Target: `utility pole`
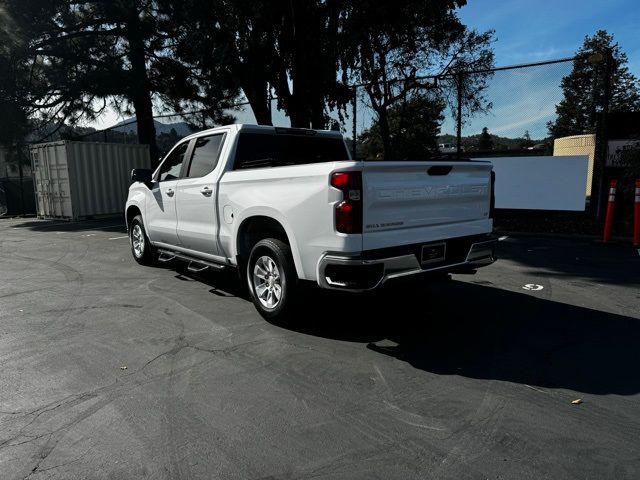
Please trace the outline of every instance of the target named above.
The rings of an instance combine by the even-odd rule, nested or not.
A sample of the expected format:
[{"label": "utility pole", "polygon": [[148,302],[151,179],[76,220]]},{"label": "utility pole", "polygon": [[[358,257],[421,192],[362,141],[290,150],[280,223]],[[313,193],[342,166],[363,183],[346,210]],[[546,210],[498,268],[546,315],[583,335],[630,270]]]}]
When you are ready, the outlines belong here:
[{"label": "utility pole", "polygon": [[352,140],[352,159],[356,161],[357,155],[357,150],[356,146],[357,134],[357,87],[353,87],[353,117]]},{"label": "utility pole", "polygon": [[463,75],[461,72],[457,74],[457,158],[461,159],[462,147],[461,141],[462,137],[462,117],[463,83]]},{"label": "utility pole", "polygon": [[267,87],[267,103],[268,101],[267,109],[269,113],[270,123],[271,124],[273,124],[273,109],[272,105],[273,101],[272,90],[270,84]]},{"label": "utility pole", "polygon": [[607,123],[610,103],[611,91],[611,83],[613,72],[613,60],[612,49],[608,48],[605,53],[605,60],[602,109],[596,132],[596,146],[597,148],[596,157],[598,161],[598,182],[596,212],[596,219],[601,221],[604,205],[605,171],[608,147],[608,138]]}]

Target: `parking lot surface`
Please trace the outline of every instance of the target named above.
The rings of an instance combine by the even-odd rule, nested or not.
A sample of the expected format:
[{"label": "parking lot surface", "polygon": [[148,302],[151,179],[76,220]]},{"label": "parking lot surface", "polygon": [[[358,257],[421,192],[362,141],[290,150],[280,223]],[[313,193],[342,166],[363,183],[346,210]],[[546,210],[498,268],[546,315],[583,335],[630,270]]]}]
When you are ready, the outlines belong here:
[{"label": "parking lot surface", "polygon": [[597,245],[584,240],[514,236],[500,241],[499,261],[473,275],[456,275],[447,283],[402,284],[364,297],[315,291],[306,294],[297,322],[287,327],[263,321],[246,298],[232,272],[193,276],[179,265],[160,268],[142,267],[133,262],[123,225],[111,222],[60,224],[29,219],[0,219],[0,479],[188,478],[219,479],[428,479],[640,479],[640,256],[630,247]]}]

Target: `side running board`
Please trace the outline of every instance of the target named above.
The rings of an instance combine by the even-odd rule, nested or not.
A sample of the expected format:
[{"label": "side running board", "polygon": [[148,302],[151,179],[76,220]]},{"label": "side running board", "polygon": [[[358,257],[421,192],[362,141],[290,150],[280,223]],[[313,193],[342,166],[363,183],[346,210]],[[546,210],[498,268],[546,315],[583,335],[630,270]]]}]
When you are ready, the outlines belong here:
[{"label": "side running board", "polygon": [[175,259],[177,257],[176,256],[172,254],[165,251],[161,251],[159,255],[158,260],[160,263],[166,263],[171,261]]},{"label": "side running board", "polygon": [[189,262],[188,267],[188,271],[195,273],[204,271],[209,268],[218,271],[225,270],[226,265],[201,259],[179,252],[163,249],[159,249],[159,261],[164,263],[177,258],[184,261]]},{"label": "side running board", "polygon": [[200,266],[193,266],[194,262],[195,261],[190,261],[187,267],[187,271],[194,273],[198,273],[210,268],[208,265],[200,264],[199,262],[195,264]]}]

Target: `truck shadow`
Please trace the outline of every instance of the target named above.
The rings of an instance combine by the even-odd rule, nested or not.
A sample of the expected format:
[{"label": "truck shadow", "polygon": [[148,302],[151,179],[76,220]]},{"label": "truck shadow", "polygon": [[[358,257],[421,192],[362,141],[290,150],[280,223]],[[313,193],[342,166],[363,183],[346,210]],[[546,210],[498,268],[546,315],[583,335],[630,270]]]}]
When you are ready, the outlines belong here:
[{"label": "truck shadow", "polygon": [[111,218],[79,221],[71,222],[71,221],[57,220],[25,219],[24,222],[11,225],[12,228],[23,228],[31,231],[40,232],[54,232],[58,231],[67,232],[77,232],[98,230],[113,233],[121,233],[126,234],[127,231],[122,216]]},{"label": "truck shadow", "polygon": [[453,281],[448,283],[407,291],[395,289],[361,297],[315,292],[313,298],[305,299],[305,314],[288,328],[302,333],[327,338],[366,343],[368,350],[404,361],[419,369],[441,375],[457,375],[479,379],[492,379],[549,388],[564,388],[587,393],[630,395],[640,393],[640,319],[633,318],[538,298],[534,296],[463,282]]}]

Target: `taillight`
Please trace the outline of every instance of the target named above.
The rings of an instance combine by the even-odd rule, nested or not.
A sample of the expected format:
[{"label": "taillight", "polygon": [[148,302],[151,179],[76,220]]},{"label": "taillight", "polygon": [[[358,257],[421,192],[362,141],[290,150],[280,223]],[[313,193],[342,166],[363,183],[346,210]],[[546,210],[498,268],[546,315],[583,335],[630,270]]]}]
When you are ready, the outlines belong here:
[{"label": "taillight", "polygon": [[495,173],[492,169],[491,174],[491,188],[490,207],[489,218],[493,218],[494,214],[495,206]]},{"label": "taillight", "polygon": [[362,179],[361,172],[357,171],[352,171],[348,172],[337,172],[332,174],[331,179],[331,185],[343,192],[343,200],[336,205],[335,221],[336,229],[339,233],[354,234],[362,233]]}]

